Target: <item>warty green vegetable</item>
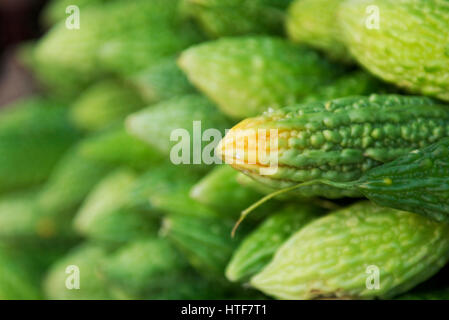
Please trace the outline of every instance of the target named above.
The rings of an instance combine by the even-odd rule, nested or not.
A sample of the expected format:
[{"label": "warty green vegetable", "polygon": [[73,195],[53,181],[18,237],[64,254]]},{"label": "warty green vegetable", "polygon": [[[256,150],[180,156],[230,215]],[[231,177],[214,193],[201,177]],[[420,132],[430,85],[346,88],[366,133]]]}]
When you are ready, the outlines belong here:
[{"label": "warty green vegetable", "polygon": [[215,278],[222,280],[224,277],[224,271],[231,257],[233,252],[239,243],[246,230],[239,230],[239,237],[235,238],[231,238],[231,231],[234,224],[233,220],[223,218],[180,215],[172,214],[164,219],[162,232],[185,256],[192,266],[206,277]]},{"label": "warty green vegetable", "polygon": [[57,163],[71,145],[79,139],[80,135],[68,118],[66,109],[51,100],[35,97],[15,102],[1,109],[0,114],[0,193],[37,185],[45,181]]},{"label": "warty green vegetable", "polygon": [[[56,300],[108,300],[114,297],[105,282],[100,272],[100,267],[102,263],[108,255],[108,251],[103,247],[89,243],[85,243],[69,251],[68,254],[51,266],[44,280],[43,286],[45,295],[47,299]],[[79,277],[79,289],[75,289],[78,275]],[[67,268],[74,265],[79,269],[71,268]],[[67,285],[75,287],[70,290]]]},{"label": "warty green vegetable", "polygon": [[121,168],[114,171],[101,180],[90,193],[75,217],[73,223],[75,229],[82,235],[92,240],[114,243],[122,243],[140,237],[147,235],[156,234],[159,227],[157,219],[144,213],[127,207],[128,194],[138,177],[136,173],[129,169],[125,168]]},{"label": "warty green vegetable", "polygon": [[259,272],[269,263],[277,249],[293,234],[318,217],[322,210],[315,207],[306,205],[288,205],[281,209],[265,219],[266,220],[246,237],[235,251],[226,269],[226,277],[231,281],[243,281]]},{"label": "warty green vegetable", "polygon": [[24,265],[24,260],[16,258],[18,257],[8,252],[3,248],[0,248],[0,300],[34,300],[42,298],[42,294],[39,289],[32,273],[32,269],[28,268]]},{"label": "warty green vegetable", "polygon": [[235,36],[249,34],[279,34],[283,33],[283,24],[285,13],[284,11],[291,0],[191,0],[184,0],[184,8],[186,14],[194,18],[201,26],[204,31],[211,37]]},{"label": "warty green vegetable", "polygon": [[40,41],[35,51],[35,58],[40,78],[51,88],[57,88],[61,86],[82,88],[109,72],[121,74],[134,73],[142,67],[146,67],[164,57],[175,54],[192,43],[189,37],[179,36],[179,32],[176,27],[178,18],[178,0],[129,0],[127,1],[111,1],[101,6],[93,6],[83,9],[79,29],[68,29],[63,21],[55,25]]},{"label": "warty green vegetable", "polygon": [[73,104],[70,111],[71,117],[77,126],[88,131],[95,131],[106,127],[116,122],[124,120],[127,115],[143,107],[144,103],[136,91],[120,81],[111,79],[107,79],[94,84],[84,91]]},{"label": "warty green vegetable", "polygon": [[68,237],[73,236],[70,227],[70,219],[66,214],[62,213],[58,215],[51,215],[41,209],[38,205],[36,199],[39,194],[39,190],[32,190],[20,191],[5,195],[0,198],[0,237],[3,241],[8,240],[16,242],[20,242],[41,239],[50,239],[61,236]]},{"label": "warty green vegetable", "polygon": [[72,216],[75,210],[77,210],[85,198],[96,184],[112,169],[111,165],[88,159],[81,154],[79,146],[83,143],[81,142],[70,149],[60,161],[47,182],[42,188],[39,193],[36,200],[40,209],[47,214],[55,216],[60,215],[64,215]]},{"label": "warty green vegetable", "polygon": [[423,1],[419,0],[405,0],[401,1],[393,0],[350,0],[342,2],[338,12],[339,20],[346,43],[353,57],[368,70],[385,81],[393,83],[414,93],[420,93],[449,101],[448,79],[449,63],[449,3],[444,0]]},{"label": "warty green vegetable", "polygon": [[190,83],[185,75],[177,65],[175,56],[165,59],[159,63],[144,69],[140,71],[136,74],[131,76],[129,80],[138,90],[147,103],[156,103],[177,96],[193,93],[195,92],[195,88]]},{"label": "warty green vegetable", "polygon": [[337,16],[338,8],[342,0],[297,0],[292,3],[288,9],[286,24],[286,28],[289,38],[296,42],[303,43],[324,51],[330,58],[345,62],[349,62],[352,60],[348,51],[342,41],[342,36],[339,28]]},{"label": "warty green vegetable", "polygon": [[186,50],[181,54],[178,63],[193,84],[216,103],[225,114],[233,118],[239,119],[260,114],[270,108],[277,109],[281,107],[299,102],[318,88],[329,83],[342,73],[342,68],[338,65],[331,64],[314,51],[305,47],[300,47],[280,38],[247,36],[235,38],[225,38],[197,45]]},{"label": "warty green vegetable", "polygon": [[388,86],[378,79],[363,70],[357,70],[343,75],[330,84],[320,88],[314,93],[308,96],[303,102],[308,102],[324,100],[328,100],[351,96],[365,95],[393,92]]},{"label": "warty green vegetable", "polygon": [[429,218],[439,221],[449,222],[449,161],[449,138],[444,138],[436,143],[422,149],[415,150],[400,157],[395,160],[365,172],[359,180],[345,183],[335,183],[331,181],[321,181],[324,184],[351,190],[356,190],[379,205],[421,214]]},{"label": "warty green vegetable", "polygon": [[359,299],[380,298],[389,298],[407,291],[436,273],[449,259],[449,225],[442,223],[438,223],[415,214],[377,206],[368,202],[362,202],[313,221],[291,237],[279,248],[270,264],[252,279],[250,284],[269,295],[282,299],[345,298]]},{"label": "warty green vegetable", "polygon": [[[297,105],[266,113],[259,117],[246,119],[229,131],[217,148],[218,152],[228,164],[261,182],[280,189],[293,186],[299,183],[320,179],[338,182],[356,181],[363,173],[372,168],[391,161],[415,149],[427,146],[449,134],[449,107],[438,104],[429,98],[393,95],[372,95],[368,97],[349,97],[323,102],[315,102]],[[361,196],[358,190],[342,189],[320,184],[312,184],[297,190],[303,196],[319,195],[330,198],[337,198],[343,196]],[[273,138],[276,145],[270,147],[271,142],[267,139],[266,152],[259,152],[258,157],[254,158],[254,151],[259,142],[257,137],[253,133],[260,129],[277,130]],[[278,170],[263,175],[260,169],[270,163]],[[248,144],[244,144],[245,138],[250,140]]]},{"label": "warty green vegetable", "polygon": [[159,212],[172,214],[193,215],[212,217],[218,216],[215,211],[194,200],[189,196],[189,192],[194,185],[199,181],[202,175],[199,172],[190,170],[168,163],[163,163],[151,168],[141,176],[139,177],[129,193],[128,203],[130,207],[146,211]]},{"label": "warty green vegetable", "polygon": [[112,254],[108,258],[102,265],[102,272],[108,283],[121,298],[132,299],[199,299],[224,298],[225,290],[218,285],[201,278],[190,269],[186,261],[172,246],[168,241],[161,239],[148,237],[127,244]]},{"label": "warty green vegetable", "polygon": [[[237,180],[239,172],[228,166],[224,165],[215,168],[204,177],[200,181],[194,185],[190,191],[190,196],[195,200],[202,204],[222,213],[224,216],[233,217],[237,217],[241,211],[245,209],[255,202],[260,198],[261,193],[256,191],[249,187],[241,185]],[[272,202],[259,209],[261,214],[271,212],[281,204],[278,202]]]},{"label": "warty green vegetable", "polygon": [[164,158],[158,151],[139,139],[127,133],[123,125],[114,125],[104,130],[100,130],[97,134],[90,136],[81,142],[79,149],[82,156],[88,159],[113,166],[127,166],[139,171],[147,170],[150,167],[161,162]]},{"label": "warty green vegetable", "polygon": [[[212,157],[213,153],[214,145],[219,144],[216,138],[212,136],[211,141],[205,141],[202,138],[203,133],[209,129],[213,129],[218,130],[222,135],[231,125],[230,121],[215,108],[214,104],[205,97],[195,94],[172,98],[152,106],[129,116],[126,121],[126,127],[128,132],[154,147],[162,153],[166,155],[175,156],[177,161],[181,156],[187,155],[187,163],[181,165],[196,167],[199,169],[209,169],[211,166],[205,162],[202,155],[205,151],[208,145]],[[194,141],[197,141],[201,138],[201,149],[194,148]],[[172,147],[177,146],[187,146],[188,150]],[[193,129],[196,123],[198,129]]]}]

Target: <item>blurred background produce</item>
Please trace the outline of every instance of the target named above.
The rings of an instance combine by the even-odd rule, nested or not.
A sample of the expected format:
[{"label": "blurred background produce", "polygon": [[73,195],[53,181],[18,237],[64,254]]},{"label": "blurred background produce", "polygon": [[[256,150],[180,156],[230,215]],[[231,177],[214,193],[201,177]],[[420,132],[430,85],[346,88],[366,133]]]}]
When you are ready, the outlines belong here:
[{"label": "blurred background produce", "polygon": [[[402,80],[400,71],[387,73],[388,65],[370,67],[363,47],[357,41],[358,23],[348,18],[343,28],[339,28],[338,0],[0,0],[0,299],[257,299],[364,298],[443,299],[448,297],[449,234],[447,225],[410,213],[358,201],[362,193],[323,186],[304,193],[284,193],[258,207],[238,229],[235,237],[230,236],[241,211],[275,190],[308,178],[345,176],[344,181],[359,178],[364,171],[394,159],[418,147],[426,147],[449,132],[446,124],[449,114],[431,99],[368,96],[372,94],[419,92],[447,100],[444,80],[419,88],[417,82],[435,78],[412,69],[412,79]],[[201,121],[201,133],[212,128],[221,135],[245,118],[257,116],[266,111],[303,103],[307,114],[317,113],[317,118],[339,104],[356,115],[361,106],[347,101],[385,106],[390,116],[404,117],[401,107],[415,106],[411,131],[402,134],[401,149],[381,157],[380,152],[397,146],[396,141],[356,138],[355,145],[376,145],[368,150],[380,159],[352,166],[336,163],[349,155],[338,150],[342,137],[332,133],[303,137],[297,131],[299,145],[309,139],[314,146],[337,147],[336,159],[327,166],[307,163],[301,175],[291,167],[280,171],[290,180],[264,184],[228,166],[208,163],[174,165],[171,157],[176,144],[171,135],[180,128],[189,134],[189,146],[196,145],[194,122]],[[381,261],[381,281],[386,281],[379,292],[365,289],[366,267]],[[69,29],[65,20],[73,15],[73,5],[80,10],[80,28]],[[432,128],[421,134],[412,135],[422,124],[425,117]],[[425,72],[448,73],[439,63],[434,69],[429,64]],[[327,151],[311,153],[314,160],[329,159]],[[360,96],[332,104],[320,102],[350,96]],[[201,155],[192,151],[187,158],[192,163]],[[373,129],[368,126],[352,130],[361,134]],[[205,139],[197,145],[206,151],[210,141]],[[392,0],[381,0],[392,13]],[[309,123],[312,132],[322,130]],[[449,8],[435,0],[443,11]],[[445,202],[444,193],[437,200]],[[303,113],[285,116],[290,119]]]}]

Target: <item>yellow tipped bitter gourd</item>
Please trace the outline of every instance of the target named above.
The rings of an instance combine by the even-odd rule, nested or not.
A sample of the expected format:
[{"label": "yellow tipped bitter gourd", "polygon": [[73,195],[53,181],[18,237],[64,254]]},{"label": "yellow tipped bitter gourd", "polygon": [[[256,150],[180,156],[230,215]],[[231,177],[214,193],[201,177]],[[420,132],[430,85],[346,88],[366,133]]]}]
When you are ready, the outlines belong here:
[{"label": "yellow tipped bitter gourd", "polygon": [[436,273],[449,259],[449,225],[436,222],[416,214],[379,207],[369,202],[362,202],[313,221],[291,237],[279,248],[270,264],[258,274],[251,279],[251,284],[269,295],[283,299],[348,298],[358,299],[381,298],[389,298],[407,291]]},{"label": "yellow tipped bitter gourd", "polygon": [[[337,182],[353,181],[359,179],[363,173],[370,169],[391,161],[415,149],[430,145],[449,134],[449,108],[438,104],[429,98],[392,95],[372,95],[368,97],[349,97],[323,102],[316,102],[293,106],[266,113],[259,117],[246,119],[231,129],[221,142],[217,150],[228,164],[261,182],[280,189],[290,187],[302,182],[321,179]],[[298,190],[301,195],[317,195],[333,198],[344,196],[361,196],[359,190],[343,189],[313,183]],[[266,139],[266,145],[257,150],[260,140],[257,135],[260,129],[266,129],[265,134],[270,134],[270,130],[274,130],[274,139]],[[276,170],[269,172],[262,172],[269,165]]]}]

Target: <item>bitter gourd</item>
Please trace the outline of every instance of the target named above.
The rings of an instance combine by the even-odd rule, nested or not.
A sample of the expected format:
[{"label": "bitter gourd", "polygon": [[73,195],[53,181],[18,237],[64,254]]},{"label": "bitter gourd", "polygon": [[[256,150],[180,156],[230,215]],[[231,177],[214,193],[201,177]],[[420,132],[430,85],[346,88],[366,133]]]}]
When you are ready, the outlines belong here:
[{"label": "bitter gourd", "polygon": [[339,11],[339,19],[346,43],[352,55],[368,70],[379,77],[415,93],[420,93],[449,101],[448,79],[447,75],[449,62],[448,48],[449,44],[449,3],[444,0],[423,1],[419,0],[406,0],[402,1],[392,0],[350,0],[342,2]]},{"label": "bitter gourd", "polygon": [[313,221],[291,237],[279,248],[270,264],[251,279],[251,284],[271,296],[284,299],[338,298],[388,298],[403,293],[436,273],[449,259],[449,225],[442,223],[438,223],[416,214],[377,206],[368,202],[362,202]]},{"label": "bitter gourd", "polygon": [[147,170],[151,166],[159,163],[163,160],[163,156],[156,150],[137,138],[127,133],[123,125],[114,125],[93,135],[82,141],[79,148],[82,156],[88,159],[113,166],[127,166],[139,171]]},{"label": "bitter gourd", "polygon": [[151,216],[133,209],[126,208],[127,200],[127,194],[137,179],[136,173],[131,170],[125,168],[121,168],[114,171],[105,177],[91,192],[74,218],[74,228],[82,235],[92,240],[114,243],[122,243],[146,235],[156,234],[159,227],[158,220]]},{"label": "bitter gourd", "polygon": [[24,265],[24,261],[4,250],[0,247],[0,300],[32,300],[41,299],[42,295],[32,273],[31,270]]},{"label": "bitter gourd", "polygon": [[41,16],[41,20],[45,25],[50,26],[55,24],[60,21],[69,16],[66,12],[67,7],[74,5],[81,9],[84,9],[90,6],[100,5],[109,1],[110,0],[76,0],[78,1],[70,0],[54,0],[49,2],[47,6],[45,7]]},{"label": "bitter gourd", "polygon": [[235,251],[226,269],[226,277],[231,281],[239,281],[246,280],[253,275],[259,272],[269,263],[277,249],[294,233],[298,231],[308,223],[319,216],[320,210],[312,206],[302,205],[289,205],[270,216],[259,226],[246,237]]},{"label": "bitter gourd", "polygon": [[289,6],[286,22],[287,35],[294,41],[307,44],[311,46],[324,51],[330,58],[345,62],[349,62],[352,60],[349,53],[341,39],[342,37],[339,28],[337,16],[338,8],[342,0],[296,0]]},{"label": "bitter gourd", "polygon": [[92,189],[105,175],[111,171],[112,167],[111,165],[88,159],[81,154],[79,148],[81,142],[70,149],[60,161],[47,182],[42,188],[37,196],[36,200],[40,209],[47,215],[52,216],[66,215],[69,224],[75,211],[79,206]]},{"label": "bitter gourd", "polygon": [[189,191],[200,179],[202,175],[195,171],[189,171],[169,163],[165,163],[153,167],[141,176],[138,179],[129,193],[128,198],[128,207],[137,208],[144,211],[160,212],[172,214],[182,214],[204,216],[209,217],[218,215],[215,211],[194,200],[189,195]]},{"label": "bitter gourd", "polygon": [[234,36],[248,34],[281,34],[283,30],[284,11],[291,0],[207,0],[186,0],[183,2],[185,13],[193,17],[201,25],[203,30],[211,37]]},{"label": "bitter gourd", "polygon": [[[210,141],[203,140],[203,134],[206,130],[211,129],[219,130],[219,134],[223,134],[231,125],[230,121],[206,98],[200,95],[192,94],[173,98],[147,108],[129,116],[126,121],[126,125],[128,132],[146,142],[157,149],[162,153],[166,155],[170,155],[171,160],[179,165],[185,165],[195,167],[199,169],[207,169],[211,167],[207,160],[202,156],[205,152],[205,148],[209,146],[210,154],[210,160],[214,161],[216,159],[213,153],[214,145],[218,144],[217,138],[213,136]],[[201,141],[200,149],[194,146],[198,146],[197,141]]]},{"label": "bitter gourd", "polygon": [[[241,212],[259,199],[261,194],[253,189],[249,187],[241,185],[237,180],[239,172],[227,166],[221,166],[214,169],[190,189],[190,196],[195,200],[202,204],[222,213],[222,215],[230,217],[237,217]],[[271,202],[260,208],[260,213],[264,215],[269,212],[271,212],[281,204],[278,202]]]},{"label": "bitter gourd", "polygon": [[195,88],[190,83],[185,75],[177,65],[175,56],[166,59],[155,65],[145,69],[130,77],[129,80],[139,91],[142,96],[147,103],[156,103],[177,96],[195,93]]},{"label": "bitter gourd", "polygon": [[88,131],[95,131],[106,127],[116,122],[124,120],[127,115],[143,107],[144,103],[136,91],[117,80],[108,79],[99,82],[91,86],[81,94],[71,107],[71,117],[77,126]]},{"label": "bitter gourd", "polygon": [[79,29],[70,29],[66,27],[65,20],[57,24],[40,40],[35,52],[35,58],[39,68],[40,77],[50,88],[57,88],[61,85],[82,88],[111,71],[117,73],[132,73],[152,63],[156,63],[158,59],[175,54],[192,43],[189,39],[185,40],[176,27],[178,16],[178,0],[131,0],[129,1],[110,1],[101,6],[90,6],[82,10]]},{"label": "bitter gourd", "polygon": [[324,100],[328,100],[351,96],[365,95],[387,93],[394,93],[388,86],[378,79],[363,70],[356,70],[338,78],[332,83],[326,86],[320,88],[305,99],[304,102],[308,102]]},{"label": "bitter gourd", "polygon": [[50,216],[40,209],[35,198],[39,195],[39,190],[27,190],[5,195],[0,198],[0,237],[3,241],[7,240],[19,242],[28,241],[35,239],[50,239],[58,236],[71,234],[69,224],[65,215]]},{"label": "bitter gourd", "polygon": [[148,237],[130,243],[122,247],[111,255],[102,264],[102,272],[108,284],[117,294],[121,294],[121,298],[134,299],[203,299],[209,297],[213,297],[220,291],[218,286],[204,280],[200,278],[189,268],[187,263],[184,259],[166,240]]},{"label": "bitter gourd", "polygon": [[425,148],[413,151],[400,157],[395,160],[365,172],[359,180],[345,183],[335,183],[331,181],[322,181],[322,183],[351,190],[356,190],[372,201],[380,205],[421,214],[438,221],[449,222],[449,186],[448,182],[449,168],[449,138],[443,138],[438,142]]},{"label": "bitter gourd", "polygon": [[224,279],[224,271],[236,247],[247,230],[239,230],[239,237],[235,238],[231,238],[231,231],[234,224],[233,220],[223,218],[180,215],[172,214],[164,219],[162,232],[185,256],[194,268],[207,277],[220,279]]},{"label": "bitter gourd", "polygon": [[270,37],[247,37],[225,38],[191,47],[182,53],[178,63],[193,84],[214,101],[224,113],[231,117],[238,119],[257,115],[270,108],[276,109],[288,105],[299,102],[319,87],[328,84],[342,73],[342,68],[338,65],[331,64],[310,48],[296,46],[283,39]]},{"label": "bitter gourd", "polygon": [[100,269],[102,262],[108,257],[108,251],[104,248],[95,244],[85,243],[71,250],[66,255],[51,266],[43,282],[44,293],[47,299],[58,300],[106,300],[114,298],[112,294],[105,282]]},{"label": "bitter gourd", "polygon": [[[446,106],[438,104],[429,98],[392,95],[372,95],[368,97],[349,97],[323,102],[316,102],[288,107],[267,113],[259,117],[246,119],[230,130],[217,148],[224,160],[235,168],[272,187],[282,188],[289,187],[301,182],[319,179],[341,182],[357,180],[367,170],[393,160],[417,148],[427,146],[449,134],[449,110]],[[362,195],[357,190],[343,189],[317,184],[298,189],[301,195],[319,195],[331,198]],[[266,142],[265,150],[258,150],[257,157],[253,157],[260,141],[255,134],[259,129],[265,129],[268,136],[272,128],[275,132]],[[260,170],[270,164],[275,170],[266,175]]]},{"label": "bitter gourd", "polygon": [[79,139],[80,135],[68,118],[67,110],[56,103],[44,98],[35,97],[16,102],[3,108],[0,113],[0,193],[6,192],[25,187],[33,186],[43,182],[47,179],[54,167],[70,146]]}]

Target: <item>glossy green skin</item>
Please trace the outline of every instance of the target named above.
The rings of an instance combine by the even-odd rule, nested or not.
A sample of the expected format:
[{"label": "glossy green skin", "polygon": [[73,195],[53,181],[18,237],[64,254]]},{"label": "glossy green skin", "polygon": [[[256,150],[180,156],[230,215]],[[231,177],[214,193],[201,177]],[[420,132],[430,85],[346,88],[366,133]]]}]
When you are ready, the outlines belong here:
[{"label": "glossy green skin", "polygon": [[[183,141],[180,137],[177,141],[170,141],[174,130],[185,130],[190,134],[185,138],[190,138],[189,146],[190,150],[190,162],[186,166],[202,169],[207,169],[211,167],[202,161],[200,164],[194,164],[194,157],[193,142],[194,136],[193,121],[201,121],[201,133],[210,128],[217,130],[224,134],[225,130],[231,127],[230,121],[206,98],[200,95],[192,94],[173,98],[147,108],[129,116],[126,121],[127,131],[138,138],[159,150],[163,154],[168,156],[172,152],[172,148]],[[212,138],[212,141],[202,141],[202,147],[200,152],[216,138]],[[217,145],[218,141],[214,140]],[[198,155],[202,159],[201,154]]]},{"label": "glossy green skin", "polygon": [[227,219],[181,215],[171,215],[164,220],[163,227],[163,232],[168,238],[186,257],[192,266],[200,272],[206,277],[215,277],[221,280],[224,276],[224,271],[233,253],[240,241],[240,237],[246,232],[239,229],[237,238],[231,238],[231,232],[234,225],[235,221]]},{"label": "glossy green skin", "polygon": [[286,22],[287,34],[293,41],[306,44],[321,50],[325,52],[330,58],[345,62],[351,62],[352,60],[349,53],[344,44],[341,40],[343,35],[339,32],[337,14],[341,0],[296,0],[289,7]]},{"label": "glossy green skin", "polygon": [[201,26],[204,32],[210,36],[216,38],[226,36],[235,36],[249,34],[280,34],[283,32],[284,10],[292,0],[200,0],[184,0],[184,9],[188,15],[192,16]]},{"label": "glossy green skin", "polygon": [[[99,246],[92,244],[86,243],[73,249],[65,256],[51,266],[43,282],[43,286],[46,299],[57,300],[108,300],[114,298],[100,273],[100,267],[102,263],[108,255],[108,251]],[[66,286],[66,282],[69,276],[73,275],[73,270],[70,274],[66,273],[66,268],[71,265],[75,265],[79,268],[80,282],[80,289],[69,290]]]},{"label": "glossy green skin", "polygon": [[[316,102],[288,107],[275,111],[266,113],[259,117],[246,119],[230,130],[217,148],[222,157],[226,157],[228,163],[233,161],[232,166],[259,181],[275,188],[285,188],[304,182],[319,179],[341,182],[357,180],[367,170],[393,160],[417,148],[424,147],[449,134],[449,110],[446,106],[437,104],[428,98],[393,95],[372,95],[368,97],[349,97],[323,102]],[[268,163],[267,154],[254,165],[243,159],[248,159],[248,150],[233,150],[233,143],[248,137],[249,130],[277,129],[279,133],[278,148],[274,153],[278,160],[278,170],[272,175],[260,176],[260,163]],[[344,196],[361,196],[359,191],[351,189],[338,189],[317,184],[296,190],[301,194],[310,196],[317,195],[333,198]],[[241,160],[235,161],[238,152]]]},{"label": "glossy green skin", "polygon": [[[414,93],[420,93],[449,101],[448,79],[449,61],[448,47],[449,43],[449,3],[444,0],[425,1],[421,0],[349,0],[343,2],[339,10],[339,20],[350,52],[367,70],[386,81],[391,82]],[[368,28],[365,22],[369,15],[366,11],[371,4],[378,7],[380,19],[379,28]]]},{"label": "glossy green skin", "polygon": [[77,126],[88,131],[94,131],[102,129],[116,122],[124,120],[127,115],[143,107],[144,103],[137,92],[119,81],[108,79],[97,83],[91,86],[81,94],[71,107],[71,117]]},{"label": "glossy green skin", "polygon": [[103,130],[83,141],[80,147],[80,151],[83,156],[89,159],[103,163],[118,166],[127,166],[140,171],[146,170],[150,167],[161,162],[164,157],[156,150],[137,138],[127,133],[122,124],[117,126],[113,126],[105,130]]},{"label": "glossy green skin", "polygon": [[57,163],[71,145],[79,139],[80,135],[68,118],[66,109],[51,101],[41,98],[32,98],[13,103],[1,109],[0,114],[0,193],[11,191],[17,189],[36,185],[46,180]]},{"label": "glossy green skin", "polygon": [[[449,225],[442,223],[438,223],[415,214],[377,206],[368,202],[362,202],[315,220],[295,234],[281,246],[268,266],[251,279],[251,284],[268,295],[283,299],[346,298],[364,299],[375,298],[388,298],[403,293],[436,273],[449,260]],[[375,265],[379,271],[379,289],[368,289],[366,283],[372,273],[367,273],[367,267]]]},{"label": "glossy green skin", "polygon": [[178,63],[193,84],[216,103],[224,113],[233,118],[239,119],[260,114],[270,108],[276,109],[299,102],[312,92],[321,86],[331,83],[333,79],[340,75],[342,70],[340,66],[331,64],[314,51],[304,47],[299,47],[283,39],[270,37],[248,37],[225,38],[191,47],[181,54]]},{"label": "glossy green skin", "polygon": [[320,210],[311,206],[289,205],[269,217],[259,226],[246,237],[235,251],[231,260],[226,269],[226,277],[231,281],[243,281],[248,279],[259,272],[269,263],[276,251],[291,235],[299,230],[311,221],[317,218]]},{"label": "glossy green skin", "polygon": [[122,168],[114,171],[105,177],[91,192],[74,218],[74,227],[81,235],[92,240],[115,243],[119,243],[129,241],[140,236],[156,234],[159,226],[156,219],[141,212],[126,208],[128,194],[137,179],[136,173],[126,168]]},{"label": "glossy green skin", "polygon": [[144,99],[148,103],[156,103],[177,96],[193,93],[195,92],[195,88],[190,83],[185,75],[177,65],[176,58],[172,57],[167,59],[166,59],[155,65],[138,72],[136,75],[131,76],[129,80],[139,91]]},{"label": "glossy green skin", "polygon": [[361,179],[353,184],[355,188],[359,190],[369,199],[383,206],[414,212],[439,221],[449,222],[449,142],[449,138],[445,138],[432,145],[422,149],[416,150],[397,159],[396,160],[373,169],[364,174]]}]

